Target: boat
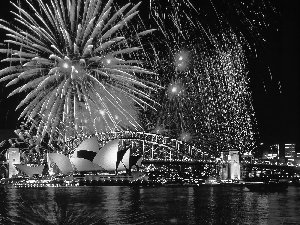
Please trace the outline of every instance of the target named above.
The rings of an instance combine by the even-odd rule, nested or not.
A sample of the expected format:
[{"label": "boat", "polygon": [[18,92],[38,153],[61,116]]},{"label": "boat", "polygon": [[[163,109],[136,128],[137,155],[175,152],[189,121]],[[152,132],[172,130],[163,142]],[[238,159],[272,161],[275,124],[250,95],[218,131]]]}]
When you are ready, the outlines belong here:
[{"label": "boat", "polygon": [[277,192],[286,191],[289,185],[289,181],[286,179],[268,179],[270,180],[260,181],[256,181],[250,182],[252,181],[247,181],[244,183],[245,187],[251,191],[262,192]]}]

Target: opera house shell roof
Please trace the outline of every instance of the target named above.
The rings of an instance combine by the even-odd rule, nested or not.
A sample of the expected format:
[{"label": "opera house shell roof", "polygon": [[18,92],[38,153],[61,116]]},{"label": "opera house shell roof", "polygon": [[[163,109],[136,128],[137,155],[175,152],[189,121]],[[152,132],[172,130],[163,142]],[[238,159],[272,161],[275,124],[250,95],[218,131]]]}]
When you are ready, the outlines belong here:
[{"label": "opera house shell roof", "polygon": [[52,167],[51,163],[55,163],[59,169],[60,169],[61,173],[66,174],[73,172],[73,168],[71,163],[68,157],[62,154],[54,153],[48,153],[48,164],[49,168]]},{"label": "opera house shell roof", "polygon": [[[123,171],[129,169],[130,151],[126,149],[119,151],[119,139],[112,140],[108,142],[99,150],[99,146],[98,142],[97,137],[91,137],[80,144],[75,150],[73,154],[70,158],[62,154],[58,153],[48,153],[47,157],[49,172],[56,166],[61,174],[71,174],[76,171],[78,172],[97,171],[107,172],[116,171]],[[31,177],[35,174],[41,175],[44,168],[44,166],[32,167],[26,165],[16,164],[15,165],[17,168],[26,174]]]},{"label": "opera house shell roof", "polygon": [[42,175],[43,169],[44,169],[44,165],[37,166],[33,167],[21,164],[14,164],[14,166],[20,170],[28,176],[31,177],[33,177],[33,175]]},{"label": "opera house shell roof", "polygon": [[[83,171],[116,171],[117,162],[119,147],[119,140],[117,139],[110,141],[99,150],[98,140],[95,136],[91,138],[86,140],[81,144],[77,147],[74,153],[70,159],[71,163],[74,165],[74,169],[80,172]],[[130,152],[128,150],[126,156],[124,154],[123,160],[122,160],[126,167],[129,168],[129,156]],[[125,168],[124,166],[120,166],[117,170],[124,170]],[[119,164],[123,165],[122,163]]]},{"label": "opera house shell roof", "polygon": [[[59,153],[48,153],[47,159],[48,163],[49,171],[56,165],[59,170],[59,173],[67,175],[72,173],[75,171],[79,172],[96,171],[103,171],[107,172],[112,171],[116,171],[116,167],[118,171],[129,169],[130,150],[126,150],[128,149],[119,151],[119,139],[112,140],[108,142],[99,150],[99,146],[98,141],[96,137],[91,137],[80,144],[75,150],[71,158]],[[40,167],[31,167],[24,165],[14,165],[23,172],[30,176],[34,174],[42,174],[44,166],[43,165],[41,170]]]}]

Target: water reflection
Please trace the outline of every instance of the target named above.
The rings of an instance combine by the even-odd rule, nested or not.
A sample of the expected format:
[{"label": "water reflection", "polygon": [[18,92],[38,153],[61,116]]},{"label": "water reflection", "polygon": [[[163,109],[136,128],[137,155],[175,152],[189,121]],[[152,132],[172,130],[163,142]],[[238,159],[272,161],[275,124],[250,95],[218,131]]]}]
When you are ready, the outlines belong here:
[{"label": "water reflection", "polygon": [[300,200],[300,188],[290,186],[288,192],[282,193],[264,193],[248,192],[242,187],[160,187],[150,188],[128,187],[75,187],[71,188],[22,189],[0,189],[1,204],[0,213],[0,223],[5,224],[124,224],[299,224]]}]

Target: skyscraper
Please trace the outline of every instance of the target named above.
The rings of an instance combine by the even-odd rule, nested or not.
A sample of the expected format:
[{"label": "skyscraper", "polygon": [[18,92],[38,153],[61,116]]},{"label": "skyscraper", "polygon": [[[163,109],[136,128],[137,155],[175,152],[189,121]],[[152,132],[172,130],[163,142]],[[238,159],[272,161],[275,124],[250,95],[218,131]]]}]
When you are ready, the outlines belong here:
[{"label": "skyscraper", "polygon": [[296,154],[295,151],[295,144],[285,144],[285,158],[288,162],[292,162],[293,163],[295,159]]}]

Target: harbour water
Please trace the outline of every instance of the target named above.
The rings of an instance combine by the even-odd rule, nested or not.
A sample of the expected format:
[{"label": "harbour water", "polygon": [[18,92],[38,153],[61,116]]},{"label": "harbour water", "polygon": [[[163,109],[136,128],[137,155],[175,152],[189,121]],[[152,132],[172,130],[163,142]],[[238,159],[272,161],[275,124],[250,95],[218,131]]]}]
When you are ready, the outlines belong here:
[{"label": "harbour water", "polygon": [[263,193],[251,192],[242,186],[217,186],[183,187],[128,187],[124,186],[82,187],[52,187],[40,189],[4,188],[0,186],[0,224],[273,224],[300,224],[300,187],[290,186],[286,192]]}]

